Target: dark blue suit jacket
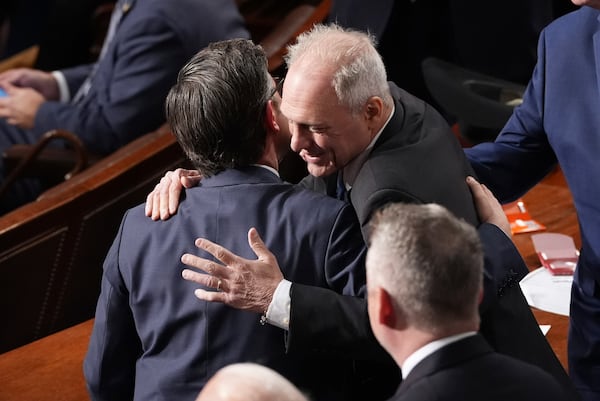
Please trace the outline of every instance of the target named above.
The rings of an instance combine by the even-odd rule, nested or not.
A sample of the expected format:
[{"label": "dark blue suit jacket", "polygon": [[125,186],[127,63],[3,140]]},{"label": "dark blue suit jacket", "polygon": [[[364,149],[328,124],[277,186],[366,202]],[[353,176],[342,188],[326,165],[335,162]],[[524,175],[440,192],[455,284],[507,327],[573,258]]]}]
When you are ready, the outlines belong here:
[{"label": "dark blue suit jacket", "polygon": [[[95,154],[104,155],[112,152],[136,138],[159,127],[165,121],[164,103],[167,93],[176,80],[178,71],[196,52],[215,41],[239,37],[249,37],[234,0],[128,0],[132,7],[123,16],[105,55],[97,64],[91,88],[86,97],[76,103],[44,102],[37,112],[33,129],[26,130],[10,125],[0,118],[0,153],[14,144],[35,143],[41,135],[52,129],[67,129],[80,137],[89,151]],[[3,196],[0,213],[5,212],[34,199],[42,191],[29,183],[18,183],[7,196]],[[91,64],[62,70],[73,97],[95,66]],[[0,183],[5,173],[0,159]]]},{"label": "dark blue suit jacket", "polygon": [[[249,37],[242,18],[233,0],[215,2],[210,0],[131,0],[131,8],[123,17],[105,56],[99,61],[90,92],[79,105],[50,102],[43,104],[36,117],[36,131],[59,127],[76,132],[93,152],[104,153],[111,152],[138,136],[157,128],[164,120],[164,99],[169,89],[175,82],[178,71],[196,52],[215,41],[239,37]],[[89,65],[63,70],[73,96],[93,67]]]},{"label": "dark blue suit jacket", "polygon": [[569,366],[571,378],[585,390],[591,385],[598,395],[600,391],[598,378],[600,363],[600,321],[597,317],[600,310],[600,212],[598,205],[600,193],[600,11],[583,5],[579,10],[559,18],[544,30],[539,39],[537,64],[521,104],[515,110],[495,142],[481,144],[465,152],[482,181],[503,201],[512,200],[521,195],[538,182],[558,163],[564,174],[573,198],[579,221],[582,247],[574,280],[574,290],[571,298],[569,348]]},{"label": "dark blue suit jacket", "polygon": [[481,400],[492,401],[571,401],[552,376],[537,367],[495,352],[480,335],[475,335],[447,345],[426,357],[413,368],[390,401],[477,401]]},{"label": "dark blue suit jacket", "polygon": [[363,295],[365,280],[364,262],[365,248],[355,214],[350,206],[342,202],[284,183],[273,173],[259,166],[238,170],[228,170],[202,181],[201,186],[187,191],[177,214],[167,221],[153,222],[144,215],[143,205],[128,211],[105,262],[101,293],[98,303],[94,327],[84,366],[86,380],[93,400],[193,400],[208,379],[220,368],[233,362],[252,361],[274,368],[311,395],[315,399],[349,399],[346,362],[338,360],[322,360],[304,355],[289,356],[285,354],[284,331],[273,326],[261,325],[257,314],[234,309],[219,303],[202,302],[192,294],[197,285],[182,279],[180,256],[187,252],[208,257],[194,246],[195,237],[203,237],[218,243],[245,258],[256,259],[247,242],[247,230],[255,226],[269,249],[275,254],[286,278],[300,283],[320,286],[351,295]]},{"label": "dark blue suit jacket", "polygon": [[[206,0],[130,0],[131,8],[122,18],[105,56],[99,61],[90,92],[82,101],[76,104],[50,101],[43,104],[36,115],[35,126],[32,130],[22,130],[9,126],[4,121],[0,121],[0,151],[14,143],[31,143],[48,130],[58,128],[69,130],[77,134],[91,151],[100,154],[105,154],[113,151],[140,135],[155,129],[164,122],[164,99],[170,88],[175,82],[179,69],[199,50],[214,41],[239,37],[249,37],[242,18],[233,0],[216,1]],[[94,67],[90,64],[63,70],[72,97]]]}]

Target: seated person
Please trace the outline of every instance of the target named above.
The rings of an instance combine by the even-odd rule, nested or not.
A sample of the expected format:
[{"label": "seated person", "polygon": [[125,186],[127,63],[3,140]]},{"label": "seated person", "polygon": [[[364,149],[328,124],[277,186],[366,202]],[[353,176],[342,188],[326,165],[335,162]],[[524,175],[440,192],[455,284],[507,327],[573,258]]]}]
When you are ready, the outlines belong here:
[{"label": "seated person", "polygon": [[[356,216],[351,207],[343,202],[283,182],[277,174],[278,162],[289,146],[288,126],[278,110],[279,96],[267,69],[267,59],[263,49],[245,38],[213,43],[198,53],[181,71],[166,100],[167,119],[178,141],[191,161],[206,178],[200,186],[189,191],[176,216],[168,221],[158,223],[146,218],[143,204],[127,212],[105,262],[101,290],[88,352],[85,358],[84,373],[93,400],[178,400],[193,399],[218,369],[235,362],[252,361],[275,369],[316,400],[350,400],[352,360],[286,354],[282,329],[269,325],[260,325],[257,315],[221,304],[199,301],[194,295],[195,284],[181,279],[182,262],[179,255],[186,254],[183,260],[198,252],[192,238],[202,237],[196,245],[218,241],[246,257],[261,256],[268,245],[282,264],[284,271],[276,270],[274,279],[281,280],[283,275],[300,283],[327,288],[339,293],[362,297],[365,284],[364,258],[366,251]],[[219,280],[212,284],[217,292],[243,283]],[[258,238],[258,231],[264,236],[264,243]]]},{"label": "seated person", "polygon": [[475,228],[451,215],[448,210],[436,204],[414,205],[397,203],[386,206],[376,214],[371,223],[372,231],[366,263],[369,319],[376,338],[392,356],[401,368],[403,380],[392,400],[430,401],[509,400],[517,401],[546,400],[566,401],[570,399],[552,376],[538,367],[495,352],[478,332],[479,324],[478,304],[482,296],[483,250]]},{"label": "seated person", "polygon": [[292,383],[276,372],[264,366],[252,363],[236,363],[222,368],[209,380],[204,388],[195,401],[309,401]]},{"label": "seated person", "polygon": [[[158,128],[164,121],[163,105],[166,94],[175,81],[177,72],[193,54],[210,43],[218,40],[248,36],[243,20],[233,0],[217,2],[207,0],[120,0],[115,9],[101,55],[97,63],[70,68],[52,73],[29,69],[13,69],[0,74],[0,85],[9,95],[0,99],[0,153],[14,144],[35,143],[41,135],[50,130],[60,128],[77,134],[91,153],[102,155],[110,153],[137,137]],[[40,188],[34,183],[18,185],[0,201],[0,214],[37,197]],[[0,183],[6,174],[0,160]]]}]

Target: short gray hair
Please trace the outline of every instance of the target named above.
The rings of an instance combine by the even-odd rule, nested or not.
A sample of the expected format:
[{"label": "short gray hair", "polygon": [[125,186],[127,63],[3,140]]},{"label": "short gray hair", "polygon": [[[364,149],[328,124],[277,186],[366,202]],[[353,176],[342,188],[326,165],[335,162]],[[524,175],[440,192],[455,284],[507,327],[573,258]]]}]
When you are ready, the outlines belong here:
[{"label": "short gray hair", "polygon": [[479,322],[478,308],[480,291],[483,281],[483,252],[481,243],[475,228],[463,220],[457,218],[445,208],[436,204],[417,205],[396,203],[388,205],[375,214],[370,224],[371,229],[367,262],[369,289],[373,285],[383,287],[393,299],[394,303],[401,307],[412,324],[422,329],[437,333],[457,322]]},{"label": "short gray hair", "polygon": [[386,105],[391,106],[392,100],[389,89],[385,67],[382,59],[376,49],[375,39],[369,34],[359,31],[343,28],[334,23],[326,25],[317,24],[310,30],[298,36],[296,43],[288,47],[288,51],[285,58],[289,69],[297,61],[307,57],[315,64],[328,66],[334,69],[332,84],[340,104],[346,106],[354,113],[359,113],[364,105],[370,97],[375,96],[381,97]]}]

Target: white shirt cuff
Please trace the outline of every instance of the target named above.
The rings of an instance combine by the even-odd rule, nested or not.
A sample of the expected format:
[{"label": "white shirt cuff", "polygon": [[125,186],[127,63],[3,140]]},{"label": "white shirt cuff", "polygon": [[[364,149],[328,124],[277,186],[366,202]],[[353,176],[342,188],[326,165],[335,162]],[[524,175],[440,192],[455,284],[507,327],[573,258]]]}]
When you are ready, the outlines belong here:
[{"label": "white shirt cuff", "polygon": [[59,90],[59,101],[63,103],[69,102],[71,97],[68,85],[64,76],[60,71],[52,71],[51,73],[57,82]]},{"label": "white shirt cuff", "polygon": [[278,285],[273,296],[273,298],[265,314],[267,323],[276,326],[285,330],[289,330],[290,308],[291,302],[290,291],[292,283],[290,281],[283,279]]}]

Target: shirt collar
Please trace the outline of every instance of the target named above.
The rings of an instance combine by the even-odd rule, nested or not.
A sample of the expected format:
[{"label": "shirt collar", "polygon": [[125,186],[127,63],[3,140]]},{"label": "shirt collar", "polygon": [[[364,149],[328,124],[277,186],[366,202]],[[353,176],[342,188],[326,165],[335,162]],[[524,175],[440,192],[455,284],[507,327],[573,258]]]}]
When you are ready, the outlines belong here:
[{"label": "shirt collar", "polygon": [[259,167],[263,168],[271,172],[277,176],[278,177],[280,177],[279,172],[275,169],[272,167],[266,165],[258,164],[252,164],[252,166]]},{"label": "shirt collar", "polygon": [[414,367],[428,356],[445,346],[471,336],[476,335],[476,331],[470,331],[436,340],[429,343],[413,352],[404,362],[401,366],[402,378],[405,379],[413,369]]},{"label": "shirt collar", "polygon": [[360,170],[367,159],[372,149],[393,116],[395,111],[395,105],[394,105],[388,118],[385,123],[372,140],[369,144],[365,150],[364,150],[341,170],[340,173],[342,175],[347,192],[352,188],[354,182]]}]

